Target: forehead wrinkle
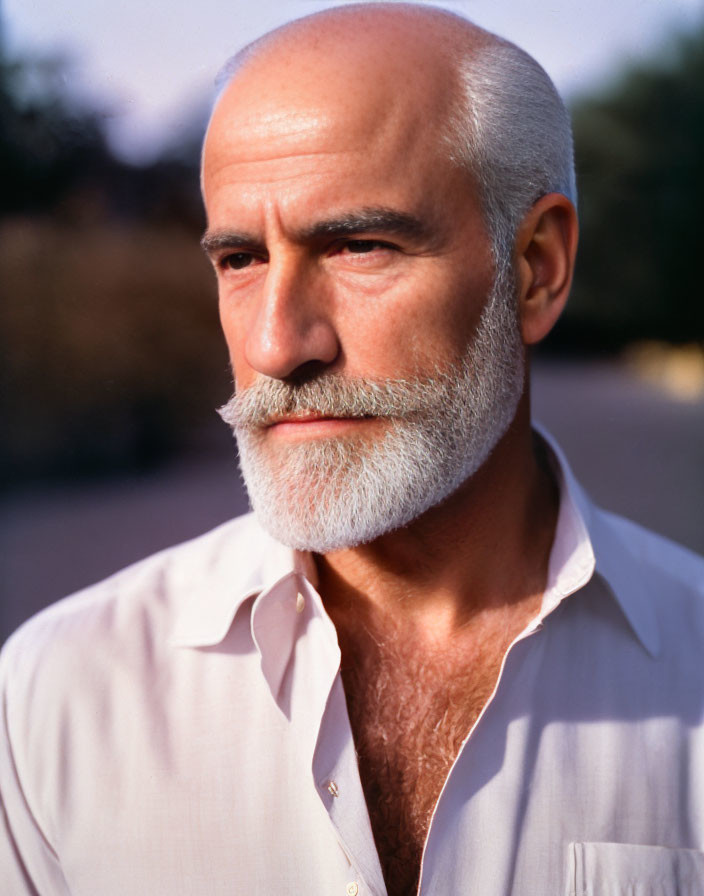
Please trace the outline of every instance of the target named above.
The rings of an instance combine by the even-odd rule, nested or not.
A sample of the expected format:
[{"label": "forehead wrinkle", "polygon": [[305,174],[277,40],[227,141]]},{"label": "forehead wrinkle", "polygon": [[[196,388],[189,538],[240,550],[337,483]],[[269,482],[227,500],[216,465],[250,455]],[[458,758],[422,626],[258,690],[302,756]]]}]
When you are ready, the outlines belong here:
[{"label": "forehead wrinkle", "polygon": [[[321,180],[327,175],[339,169],[342,153],[327,149],[295,151],[285,147],[275,149],[267,147],[259,149],[253,147],[249,149],[250,157],[234,156],[235,149],[221,153],[222,159],[211,159],[206,168],[207,175],[211,181],[225,186],[234,185],[240,190],[262,187],[280,182],[295,181],[304,177],[307,184],[313,184]],[[343,154],[352,157],[352,150]]]}]

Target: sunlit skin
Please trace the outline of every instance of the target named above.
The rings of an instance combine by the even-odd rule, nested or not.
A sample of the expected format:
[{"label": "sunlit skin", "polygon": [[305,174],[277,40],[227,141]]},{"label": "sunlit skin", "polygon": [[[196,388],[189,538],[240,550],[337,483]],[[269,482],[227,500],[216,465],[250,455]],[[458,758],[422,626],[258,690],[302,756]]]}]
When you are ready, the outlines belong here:
[{"label": "sunlit skin", "polygon": [[[487,239],[465,174],[455,167],[437,164],[437,138],[425,125],[431,112],[409,94],[403,111],[388,120],[388,97],[367,94],[364,103],[352,103],[354,88],[331,82],[332,72],[316,78],[308,89],[299,82],[290,94],[279,86],[277,72],[258,71],[242,73],[223,99],[209,132],[204,178],[211,256],[218,272],[221,316],[238,388],[246,388],[259,375],[285,379],[308,365],[350,376],[397,377],[430,371],[435,363],[455,360],[472,334],[493,273]],[[255,95],[269,97],[265,109],[253,99],[246,82],[256,79]],[[317,96],[321,82],[330,87],[330,96]],[[354,421],[354,428],[377,425],[379,421]],[[285,437],[294,437],[295,424],[286,427]],[[339,93],[349,100],[340,112]],[[313,436],[312,424],[304,423],[307,437]],[[321,434],[327,431],[319,421],[314,429]]]}]

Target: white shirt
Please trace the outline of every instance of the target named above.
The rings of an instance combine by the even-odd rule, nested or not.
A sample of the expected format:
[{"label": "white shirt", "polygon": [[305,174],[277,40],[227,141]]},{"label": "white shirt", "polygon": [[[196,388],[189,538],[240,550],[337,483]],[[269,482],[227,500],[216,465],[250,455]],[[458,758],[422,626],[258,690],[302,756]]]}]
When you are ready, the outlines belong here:
[{"label": "white shirt", "polygon": [[[0,892],[5,896],[192,896],[302,894],[309,896],[353,896],[386,892],[360,782],[340,674],[337,635],[317,593],[311,559],[274,543],[248,515],[189,543],[166,551],[48,609],[20,629],[6,645],[1,662],[0,784],[4,810],[0,835]],[[424,853],[420,892],[426,896],[585,896],[704,894],[704,562],[683,549],[591,505],[557,451],[562,498],[542,610],[506,652],[494,693],[465,741],[436,806]]]}]

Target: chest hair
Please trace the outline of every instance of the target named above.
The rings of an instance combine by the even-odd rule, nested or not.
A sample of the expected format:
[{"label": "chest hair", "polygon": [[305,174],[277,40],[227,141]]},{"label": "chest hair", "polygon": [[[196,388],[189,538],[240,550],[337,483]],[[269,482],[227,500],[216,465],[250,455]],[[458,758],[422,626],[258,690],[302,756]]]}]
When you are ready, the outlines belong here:
[{"label": "chest hair", "polygon": [[398,632],[381,642],[368,633],[363,646],[341,643],[343,654],[342,675],[359,764],[361,779],[389,896],[409,896],[417,891],[422,853],[434,806],[461,745],[492,692],[508,641],[502,632],[493,632],[451,649],[428,650],[426,646]]}]

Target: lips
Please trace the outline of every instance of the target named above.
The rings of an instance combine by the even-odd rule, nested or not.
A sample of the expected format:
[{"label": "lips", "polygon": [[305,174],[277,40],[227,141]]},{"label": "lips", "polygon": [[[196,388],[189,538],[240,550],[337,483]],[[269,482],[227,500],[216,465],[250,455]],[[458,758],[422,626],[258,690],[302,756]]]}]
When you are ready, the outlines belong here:
[{"label": "lips", "polygon": [[320,422],[349,422],[373,419],[370,415],[346,415],[328,414],[320,412],[310,411],[271,417],[264,426],[269,427],[285,424],[304,424]]},{"label": "lips", "polygon": [[312,411],[307,411],[298,413],[274,417],[267,421],[266,426],[268,427],[283,424],[296,424],[335,419],[341,419],[341,418]]},{"label": "lips", "polygon": [[269,433],[273,436],[310,439],[342,436],[346,433],[352,432],[361,424],[374,422],[377,418],[369,416],[342,415],[338,416],[314,412],[304,412],[300,413],[279,415],[272,417],[261,427],[260,432]]}]

